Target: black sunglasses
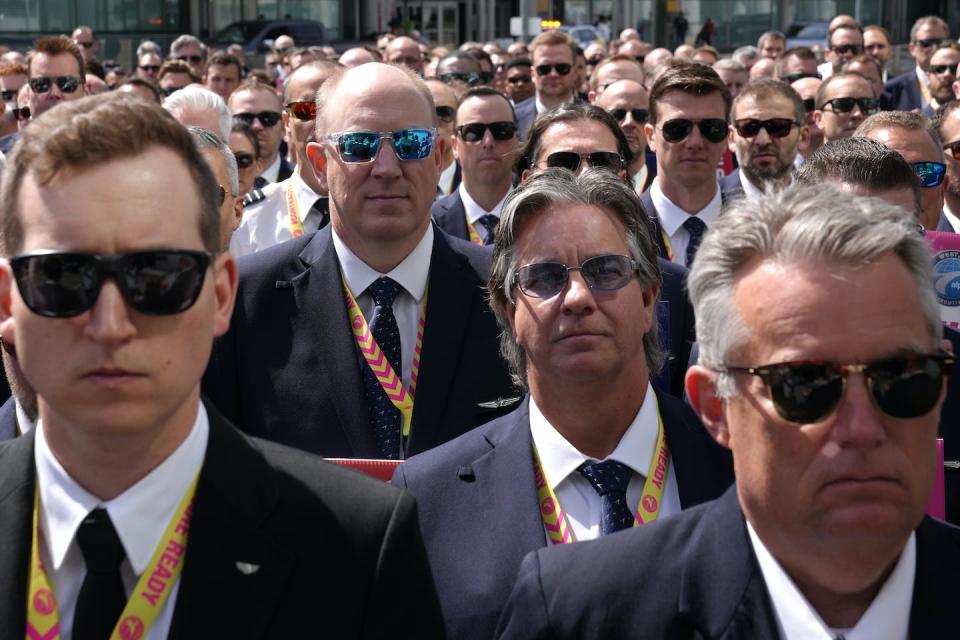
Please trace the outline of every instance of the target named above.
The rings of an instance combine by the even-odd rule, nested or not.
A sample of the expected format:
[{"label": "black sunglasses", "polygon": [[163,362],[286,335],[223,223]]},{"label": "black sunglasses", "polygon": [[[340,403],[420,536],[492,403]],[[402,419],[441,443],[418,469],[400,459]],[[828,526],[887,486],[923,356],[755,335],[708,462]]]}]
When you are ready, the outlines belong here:
[{"label": "black sunglasses", "polygon": [[957,64],[942,64],[940,65],[930,65],[930,71],[935,74],[940,75],[944,75],[948,73],[948,72],[956,76]]},{"label": "black sunglasses", "polygon": [[463,82],[470,86],[474,86],[480,83],[481,80],[480,73],[476,72],[450,72],[448,73],[440,74],[439,79],[446,84],[453,82]]},{"label": "black sunglasses", "polygon": [[646,123],[649,117],[649,112],[647,109],[639,108],[628,109],[618,108],[608,110],[608,112],[613,118],[619,122],[623,122],[625,119],[628,113],[632,115],[634,121],[639,123],[642,122]]},{"label": "black sunglasses", "polygon": [[198,64],[203,61],[203,57],[200,55],[185,55],[181,56],[176,56],[175,59],[180,61],[189,62],[193,64]]},{"label": "black sunglasses", "polygon": [[80,41],[74,41],[77,45],[82,47],[86,49],[88,49],[94,46],[95,42],[93,41],[86,42]]},{"label": "black sunglasses", "polygon": [[170,87],[166,88],[160,88],[159,91],[164,97],[168,97],[177,91],[183,88],[181,87]]},{"label": "black sunglasses", "polygon": [[517,76],[511,77],[507,79],[507,82],[515,85],[524,83],[528,83],[532,81],[532,77],[528,75],[521,75]]},{"label": "black sunglasses", "polygon": [[852,112],[855,106],[858,106],[861,112],[866,115],[872,114],[878,110],[878,100],[874,98],[863,98],[841,97],[828,100],[821,106],[821,111],[825,106],[829,105],[834,112],[843,114]]},{"label": "black sunglasses", "polygon": [[799,80],[807,78],[812,78],[821,79],[821,74],[817,72],[812,73],[795,73],[787,75],[782,80],[788,84],[791,84]]},{"label": "black sunglasses", "polygon": [[565,76],[571,72],[572,65],[564,63],[560,63],[558,64],[542,64],[535,67],[538,76],[546,76],[550,74],[551,70],[555,69],[558,75]]},{"label": "black sunglasses", "polygon": [[604,58],[604,57],[600,56],[602,57],[596,57],[586,60],[586,64],[591,66],[595,66],[601,62]]},{"label": "black sunglasses", "polygon": [[38,77],[30,78],[28,82],[31,89],[34,93],[40,94],[48,92],[54,83],[62,92],[70,94],[75,92],[85,80],[78,76],[59,76],[57,77]]},{"label": "black sunglasses", "polygon": [[259,113],[239,113],[233,114],[234,120],[252,126],[255,119],[259,121],[264,128],[270,128],[276,125],[281,120],[281,113],[272,111],[264,111]]},{"label": "black sunglasses", "polygon": [[146,72],[157,73],[161,67],[158,65],[139,65],[138,68]]},{"label": "black sunglasses", "polygon": [[[315,101],[296,101],[285,104],[285,107],[293,117],[301,121],[311,121],[315,119],[317,107]],[[261,118],[261,122],[266,127],[273,125],[265,125]]]},{"label": "black sunglasses", "polygon": [[484,137],[487,130],[489,129],[494,140],[501,141],[509,140],[513,138],[516,132],[516,127],[515,123],[508,121],[485,123],[471,123],[463,125],[457,128],[459,135],[465,142],[472,143],[481,141]]},{"label": "black sunglasses", "polygon": [[808,98],[803,100],[804,110],[808,113],[816,110],[815,98]]},{"label": "black sunglasses", "polygon": [[239,169],[245,169],[249,168],[253,164],[256,159],[254,155],[250,154],[242,153],[234,154]]},{"label": "black sunglasses", "polygon": [[558,262],[540,262],[519,267],[514,274],[514,280],[522,292],[528,296],[543,299],[550,298],[561,292],[567,285],[570,271],[579,270],[588,287],[595,291],[613,291],[624,287],[632,280],[637,270],[637,263],[626,255],[602,255],[587,259],[578,266],[570,267]]},{"label": "black sunglasses", "polygon": [[688,119],[674,119],[664,122],[661,128],[664,138],[667,142],[674,143],[683,141],[690,135],[695,125],[699,128],[701,135],[710,142],[719,143],[726,140],[728,131],[726,120],[715,118],[708,118],[695,123]]},{"label": "black sunglasses", "polygon": [[455,107],[445,106],[435,106],[436,117],[441,121],[447,123],[453,122],[455,118],[456,112]]},{"label": "black sunglasses", "polygon": [[9,90],[4,90],[0,91],[0,98],[4,102],[9,102],[15,100],[16,96],[17,96],[18,90],[13,89]]},{"label": "black sunglasses", "polygon": [[794,126],[800,127],[802,125],[787,118],[774,118],[765,120],[751,119],[740,119],[735,121],[734,128],[741,137],[746,138],[752,138],[758,136],[761,129],[765,130],[771,138],[782,138],[788,136],[791,132]]},{"label": "black sunglasses", "polygon": [[916,44],[917,44],[924,48],[928,48],[940,45],[943,39],[939,38],[931,38],[929,39],[916,40]]},{"label": "black sunglasses", "polygon": [[52,318],[67,318],[79,315],[89,310],[95,305],[104,281],[109,277],[115,281],[127,304],[136,311],[149,315],[170,315],[180,313],[190,308],[198,298],[213,254],[199,251],[179,250],[151,250],[113,255],[40,251],[13,256],[9,261],[21,295],[28,309],[39,315]]},{"label": "black sunglasses", "polygon": [[586,160],[590,167],[608,169],[616,173],[623,169],[624,163],[622,156],[615,152],[599,151],[582,155],[574,151],[558,151],[550,154],[546,157],[546,166],[550,168],[563,168],[573,172],[578,170],[583,160]]},{"label": "black sunglasses", "polygon": [[949,373],[955,361],[953,357],[943,354],[917,354],[893,357],[868,364],[840,364],[824,361],[801,361],[781,363],[757,367],[726,367],[727,372],[752,374],[761,378],[778,413],[785,420],[801,424],[817,423],[829,417],[839,405],[849,373],[855,372],[863,374],[874,403],[878,409],[890,417],[903,419],[919,417],[928,413],[934,408],[941,394],[944,379]]},{"label": "black sunglasses", "polygon": [[28,106],[18,108],[14,109],[13,108],[12,112],[16,120],[20,121],[24,121],[29,120],[31,116],[31,112]]},{"label": "black sunglasses", "polygon": [[858,55],[863,52],[863,47],[861,45],[851,44],[845,44],[841,45],[836,45],[830,47],[833,52],[843,55],[850,53],[854,55]]}]

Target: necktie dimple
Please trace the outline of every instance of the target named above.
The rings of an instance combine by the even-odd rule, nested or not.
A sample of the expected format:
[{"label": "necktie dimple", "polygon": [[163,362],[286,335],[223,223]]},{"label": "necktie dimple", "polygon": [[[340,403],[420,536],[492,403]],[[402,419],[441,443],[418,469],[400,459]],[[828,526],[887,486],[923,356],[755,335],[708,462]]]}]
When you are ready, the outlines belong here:
[{"label": "necktie dimple", "polygon": [[628,466],[613,460],[581,465],[578,469],[582,475],[588,479],[601,498],[601,536],[634,526],[634,515],[626,502],[626,491],[633,472]]},{"label": "necktie dimple", "polygon": [[[368,413],[380,455],[385,458],[394,459],[399,458],[402,416],[399,410],[393,405],[370,366],[365,362],[363,368],[363,377]],[[384,356],[393,368],[398,378],[402,378],[400,335],[392,304],[402,288],[397,282],[387,277],[380,277],[367,288],[375,303],[375,307],[369,325],[370,330]]]},{"label": "necktie dimple", "polygon": [[477,224],[484,229],[484,244],[489,245],[493,244],[495,237],[495,233],[499,218],[492,214],[485,214],[477,220]]},{"label": "necktie dimple", "polygon": [[687,231],[689,235],[689,240],[686,249],[686,268],[691,268],[696,254],[698,250],[707,227],[702,220],[695,216],[690,216],[684,221],[683,226]]},{"label": "necktie dimple", "polygon": [[309,215],[317,215],[319,222],[317,229],[321,229],[329,223],[329,201],[328,197],[321,197],[316,200],[310,210]]},{"label": "necktie dimple", "polygon": [[104,640],[110,636],[126,604],[127,599],[120,573],[120,567],[126,555],[109,515],[105,509],[97,508],[90,512],[77,530],[76,537],[87,570],[78,597],[75,612],[72,637],[76,640]]}]

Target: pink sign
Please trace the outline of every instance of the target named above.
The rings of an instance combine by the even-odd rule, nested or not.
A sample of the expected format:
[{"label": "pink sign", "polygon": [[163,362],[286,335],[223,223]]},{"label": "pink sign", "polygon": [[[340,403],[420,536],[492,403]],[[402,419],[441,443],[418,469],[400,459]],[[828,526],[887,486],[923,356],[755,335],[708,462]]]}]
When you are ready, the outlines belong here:
[{"label": "pink sign", "polygon": [[945,484],[944,461],[944,442],[942,438],[938,438],[936,441],[937,452],[935,458],[935,472],[933,486],[930,500],[928,504],[927,512],[930,516],[941,520],[945,519]]},{"label": "pink sign", "polygon": [[960,234],[934,231],[926,231],[926,237],[934,254],[933,279],[938,301],[940,305],[942,321],[949,326],[960,329]]}]

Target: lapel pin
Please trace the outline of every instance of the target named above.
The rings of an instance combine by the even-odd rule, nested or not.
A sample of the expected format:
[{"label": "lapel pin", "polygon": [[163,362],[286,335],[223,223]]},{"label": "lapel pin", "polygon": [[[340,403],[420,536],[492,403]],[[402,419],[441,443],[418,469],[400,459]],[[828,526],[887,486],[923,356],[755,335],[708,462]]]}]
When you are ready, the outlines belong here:
[{"label": "lapel pin", "polygon": [[260,570],[260,565],[250,563],[242,562],[236,562],[235,565],[239,572],[245,575],[251,575],[255,573]]}]

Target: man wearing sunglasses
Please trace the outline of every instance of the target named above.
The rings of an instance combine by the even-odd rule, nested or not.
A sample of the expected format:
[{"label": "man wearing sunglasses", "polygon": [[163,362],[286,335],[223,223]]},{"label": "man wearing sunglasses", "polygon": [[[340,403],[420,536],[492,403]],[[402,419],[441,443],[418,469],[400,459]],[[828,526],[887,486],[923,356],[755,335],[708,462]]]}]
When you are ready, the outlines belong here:
[{"label": "man wearing sunglasses", "polygon": [[72,33],[71,38],[80,48],[84,61],[91,60],[96,60],[100,49],[99,44],[92,29],[87,26],[77,26]]},{"label": "man wearing sunglasses", "polygon": [[778,189],[790,185],[796,156],[800,145],[807,137],[807,128],[804,123],[804,107],[800,96],[786,84],[776,80],[763,79],[750,82],[732,103],[729,147],[736,153],[739,169],[721,179],[721,188],[728,201],[740,197],[757,198],[771,188]]},{"label": "man wearing sunglasses", "polygon": [[886,92],[894,109],[906,111],[920,110],[925,115],[930,115],[930,105],[931,97],[929,72],[930,60],[937,47],[950,36],[949,27],[941,17],[931,15],[918,18],[911,28],[908,49],[916,64],[915,69],[897,76],[886,83]]},{"label": "man wearing sunglasses", "polygon": [[927,119],[915,112],[890,111],[878,113],[864,121],[854,134],[874,140],[899,153],[913,166],[920,180],[920,205],[919,222],[927,229],[954,232],[943,213],[944,199],[949,182],[946,172],[945,156],[938,134],[928,126]]},{"label": "man wearing sunglasses", "polygon": [[85,95],[85,75],[83,59],[80,49],[73,41],[65,36],[49,36],[40,38],[34,43],[32,55],[29,62],[29,78],[28,83],[30,87],[29,104],[32,117],[36,117],[63,102],[79,99]]},{"label": "man wearing sunglasses", "polygon": [[170,52],[169,59],[179,60],[187,63],[195,76],[202,78],[205,71],[207,56],[207,48],[199,39],[194,36],[188,34],[184,34],[175,39],[170,46]]},{"label": "man wearing sunglasses", "polygon": [[513,185],[513,168],[518,142],[514,111],[506,97],[490,87],[477,87],[468,90],[461,99],[457,111],[456,121],[458,125],[453,140],[453,153],[462,170],[462,181],[454,192],[434,203],[431,213],[437,225],[451,235],[477,244],[492,245],[502,206]]},{"label": "man wearing sunglasses", "polygon": [[715,440],[732,451],[736,469],[736,485],[718,500],[658,524],[582,546],[544,550],[527,557],[504,615],[502,638],[629,638],[641,627],[649,637],[852,638],[934,638],[955,619],[954,579],[960,572],[960,531],[925,515],[934,476],[936,430],[947,377],[955,359],[942,350],[940,317],[929,275],[930,254],[926,243],[900,208],[874,198],[851,199],[832,187],[817,184],[746,202],[723,217],[704,242],[689,285],[698,314],[701,362],[688,373],[687,386],[692,404]]},{"label": "man wearing sunglasses", "polygon": [[944,152],[947,169],[947,184],[945,193],[943,213],[947,221],[954,230],[960,230],[960,101],[951,101],[942,107],[936,114],[931,123],[937,130]]},{"label": "man wearing sunglasses", "polygon": [[817,56],[809,47],[799,46],[787,50],[777,61],[773,77],[789,84],[803,77],[820,77],[817,68]]},{"label": "man wearing sunglasses", "polygon": [[588,101],[594,105],[601,94],[612,84],[617,81],[627,79],[643,84],[644,80],[644,66],[631,56],[618,53],[602,60],[595,68],[589,83]]},{"label": "man wearing sunglasses", "polygon": [[[235,298],[238,271],[233,257],[220,251],[217,183],[187,131],[156,106],[130,97],[96,96],[51,111],[25,131],[2,194],[5,261],[0,262],[0,334],[15,350],[23,372],[38,396],[39,422],[31,432],[0,446],[0,516],[6,532],[0,555],[6,587],[0,596],[0,618],[10,636],[83,638],[212,636],[272,638],[296,636],[303,628],[302,612],[316,606],[318,574],[339,585],[326,599],[322,625],[336,637],[384,636],[399,630],[404,637],[439,637],[440,618],[411,499],[396,490],[338,470],[309,455],[244,436],[200,397],[200,381],[214,338],[227,330]],[[369,616],[370,606],[387,617]]]},{"label": "man wearing sunglasses", "polygon": [[941,44],[930,58],[930,64],[928,74],[931,95],[930,108],[930,113],[924,115],[932,115],[942,106],[955,99],[953,87],[958,78],[957,73],[957,68],[960,63],[960,45],[955,41],[949,41]]},{"label": "man wearing sunglasses", "polygon": [[251,126],[257,134],[261,147],[264,170],[261,175],[268,183],[284,181],[292,175],[292,170],[285,157],[285,153],[280,153],[284,130],[282,119],[283,104],[274,87],[253,77],[244,81],[230,96],[228,104],[234,118]]},{"label": "man wearing sunglasses", "polygon": [[857,22],[841,22],[831,28],[828,34],[828,47],[825,55],[826,61],[818,67],[818,71],[824,80],[839,72],[844,63],[848,60],[863,53],[863,29]]},{"label": "man wearing sunglasses", "polygon": [[311,62],[299,67],[288,76],[285,84],[283,121],[288,142],[298,160],[292,176],[283,181],[256,189],[245,199],[243,220],[230,245],[231,254],[240,257],[313,232],[325,226],[329,221],[328,193],[320,184],[306,151],[307,143],[314,141],[317,91],[329,78],[342,72],[342,67],[338,62],[324,60]]},{"label": "man wearing sunglasses", "polygon": [[443,57],[437,64],[436,77],[453,89],[458,98],[469,88],[482,84],[482,68],[479,60],[472,55],[462,51],[454,51]]},{"label": "man wearing sunglasses", "polygon": [[641,82],[625,79],[610,83],[595,101],[595,105],[607,111],[619,124],[621,130],[626,138],[634,158],[626,168],[627,175],[638,194],[643,193],[649,185],[653,172],[648,169],[646,153],[647,142],[644,127],[649,118],[649,100],[645,89]]},{"label": "man wearing sunglasses", "polygon": [[540,115],[561,105],[574,101],[577,77],[573,69],[576,57],[576,44],[567,33],[557,30],[548,30],[537,36],[530,44],[531,57],[533,64],[533,79],[536,89],[535,111]]},{"label": "man wearing sunglasses", "polygon": [[187,63],[177,60],[167,60],[161,67],[157,77],[157,80],[161,94],[165,100],[174,93],[194,83],[200,83],[200,78],[194,75],[191,69]]},{"label": "man wearing sunglasses", "polygon": [[436,196],[438,200],[447,196],[454,192],[462,181],[462,174],[460,165],[454,157],[452,149],[452,140],[455,134],[455,128],[457,123],[456,116],[458,100],[456,91],[447,83],[431,77],[425,81],[433,97],[437,121],[437,141],[443,140],[442,146],[443,150],[441,165],[441,171],[437,187]]},{"label": "man wearing sunglasses", "polygon": [[813,114],[814,122],[823,135],[825,142],[853,135],[858,126],[868,117],[878,111],[879,103],[873,89],[868,80],[859,74],[850,72],[840,72],[823,81],[815,96],[815,110]]},{"label": "man wearing sunglasses", "polygon": [[430,209],[434,199],[442,150],[434,143],[436,115],[429,91],[421,79],[404,67],[371,62],[328,79],[317,94],[316,142],[308,143],[307,154],[321,186],[329,192],[330,226],[250,257],[241,278],[240,300],[229,334],[219,341],[205,386],[213,400],[246,431],[330,457],[400,459],[438,445],[498,415],[519,401],[497,350],[495,322],[485,302],[482,288],[490,252],[449,236],[431,224]]},{"label": "man wearing sunglasses", "polygon": [[163,60],[159,54],[153,51],[148,51],[138,57],[138,63],[135,72],[136,76],[153,82],[157,82],[158,74],[163,64]]},{"label": "man wearing sunglasses", "polygon": [[[511,100],[515,108],[526,101],[535,97],[536,90],[532,78],[532,61],[528,58],[514,58],[507,63],[506,70],[506,93]],[[527,126],[524,132],[530,128]]]},{"label": "man wearing sunglasses", "polygon": [[[14,112],[17,107],[17,93],[20,88],[27,84],[29,71],[27,66],[23,64],[2,64],[0,68],[0,95],[3,112],[0,116],[0,138],[18,132],[17,117]],[[4,147],[0,142],[0,148]]]},{"label": "man wearing sunglasses", "polygon": [[[656,302],[660,281],[656,247],[634,190],[611,172],[591,169],[577,175],[561,169],[546,169],[521,184],[505,206],[488,286],[501,330],[501,349],[530,394],[518,409],[437,449],[405,461],[394,474],[394,483],[414,492],[449,636],[467,640],[491,637],[523,554],[548,546],[595,539],[629,527],[641,526],[722,494],[733,478],[729,454],[712,442],[685,404],[653,388],[649,378],[658,366],[659,341]],[[469,514],[483,513],[484,525],[478,528]]]}]

